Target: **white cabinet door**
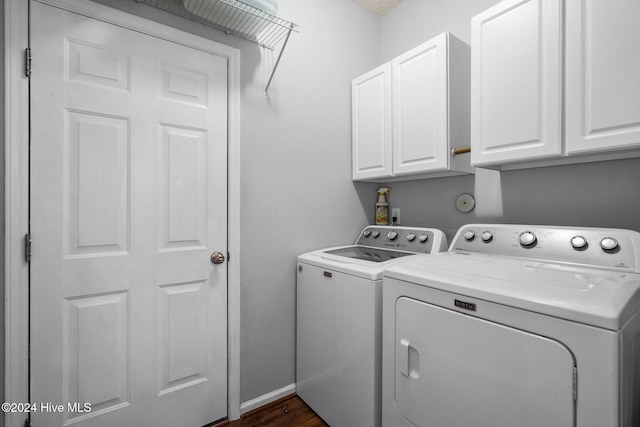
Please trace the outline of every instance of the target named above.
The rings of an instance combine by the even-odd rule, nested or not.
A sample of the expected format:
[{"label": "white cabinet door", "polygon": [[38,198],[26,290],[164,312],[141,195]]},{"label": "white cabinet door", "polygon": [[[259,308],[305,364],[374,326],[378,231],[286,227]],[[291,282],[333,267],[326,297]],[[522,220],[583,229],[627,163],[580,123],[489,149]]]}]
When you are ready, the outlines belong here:
[{"label": "white cabinet door", "polygon": [[447,34],[445,33],[393,59],[392,65],[393,107],[393,171],[395,176],[424,172],[446,170],[448,165],[448,131]]},{"label": "white cabinet door", "polygon": [[567,2],[566,45],[566,146],[568,154],[604,151],[640,146],[640,24],[640,2],[636,0],[611,0],[605,1],[584,0]]},{"label": "white cabinet door", "polygon": [[388,177],[392,176],[392,160],[391,87],[391,64],[387,63],[353,80],[352,85],[352,144],[353,180],[357,180]]},{"label": "white cabinet door", "polygon": [[561,86],[562,0],[506,0],[472,18],[472,41],[471,142],[472,148],[471,165],[478,166],[544,158],[561,155],[562,149],[562,93]]}]

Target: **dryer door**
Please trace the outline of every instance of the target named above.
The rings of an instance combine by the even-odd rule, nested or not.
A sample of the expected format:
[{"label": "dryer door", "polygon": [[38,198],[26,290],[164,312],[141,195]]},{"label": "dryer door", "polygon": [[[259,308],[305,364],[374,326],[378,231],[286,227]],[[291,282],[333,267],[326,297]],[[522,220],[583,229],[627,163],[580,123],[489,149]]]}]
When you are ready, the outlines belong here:
[{"label": "dryer door", "polygon": [[417,427],[452,426],[494,427],[499,426],[538,427],[573,427],[575,415],[574,393],[575,361],[569,349],[557,341],[408,298],[404,297],[396,301],[395,360],[395,405],[401,415]]}]

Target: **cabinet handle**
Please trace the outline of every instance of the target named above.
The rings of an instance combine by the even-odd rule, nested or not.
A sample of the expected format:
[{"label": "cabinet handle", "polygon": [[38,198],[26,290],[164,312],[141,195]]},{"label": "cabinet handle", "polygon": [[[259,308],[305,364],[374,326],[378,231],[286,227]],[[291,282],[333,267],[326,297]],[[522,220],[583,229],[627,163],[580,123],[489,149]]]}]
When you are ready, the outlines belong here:
[{"label": "cabinet handle", "polygon": [[457,155],[468,153],[472,152],[471,151],[471,147],[469,146],[461,146],[463,147],[452,148],[451,152],[451,156],[454,157]]}]

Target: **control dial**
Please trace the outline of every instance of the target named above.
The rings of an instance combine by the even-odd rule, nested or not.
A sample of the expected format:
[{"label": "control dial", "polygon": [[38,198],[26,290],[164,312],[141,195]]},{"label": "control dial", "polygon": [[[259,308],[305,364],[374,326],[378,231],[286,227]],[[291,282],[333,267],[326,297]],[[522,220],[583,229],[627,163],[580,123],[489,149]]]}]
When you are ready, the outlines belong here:
[{"label": "control dial", "polygon": [[426,234],[422,234],[419,236],[419,240],[421,243],[425,243],[428,239],[428,235]]},{"label": "control dial", "polygon": [[363,233],[363,235],[365,238],[370,236],[371,235],[371,231],[369,230],[365,230]]},{"label": "control dial", "polygon": [[387,235],[387,238],[392,241],[396,239],[398,235],[398,233],[394,231],[390,231]]},{"label": "control dial", "polygon": [[378,238],[380,234],[380,232],[378,231],[373,231],[372,233],[372,237],[374,238]]},{"label": "control dial", "polygon": [[582,236],[574,236],[571,240],[571,244],[574,249],[579,250],[585,249],[588,245],[587,240]]},{"label": "control dial", "polygon": [[530,231],[526,231],[522,233],[521,233],[519,237],[519,241],[521,245],[527,247],[532,245],[536,243],[537,239],[534,233]]},{"label": "control dial", "polygon": [[475,232],[472,230],[468,230],[463,233],[463,236],[466,241],[472,241],[475,237]]},{"label": "control dial", "polygon": [[493,238],[493,236],[491,232],[489,231],[484,231],[481,236],[482,240],[482,241],[487,243],[491,241]]},{"label": "control dial", "polygon": [[610,237],[606,237],[601,240],[600,244],[601,248],[605,250],[606,251],[612,251],[618,248],[618,243],[616,239]]},{"label": "control dial", "polygon": [[415,240],[416,236],[414,233],[409,233],[406,237],[408,241],[412,242],[413,241]]}]

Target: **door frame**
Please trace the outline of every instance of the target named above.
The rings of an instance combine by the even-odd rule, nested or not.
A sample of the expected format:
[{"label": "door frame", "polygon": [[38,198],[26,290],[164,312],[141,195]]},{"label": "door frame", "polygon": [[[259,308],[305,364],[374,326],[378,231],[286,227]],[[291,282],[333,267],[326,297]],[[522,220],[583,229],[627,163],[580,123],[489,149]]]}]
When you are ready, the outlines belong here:
[{"label": "door frame", "polygon": [[[28,359],[29,337],[29,265],[25,260],[25,236],[28,232],[29,196],[29,80],[25,74],[25,50],[29,45],[29,1],[4,1],[4,91],[4,141],[5,185],[4,212],[5,216],[4,257],[4,380],[4,402],[29,402],[29,366]],[[205,38],[100,4],[85,0],[35,0],[37,1],[176,43],[227,58],[228,62],[228,249],[232,259],[228,264],[228,332],[228,380],[228,419],[233,420],[240,418],[240,196],[240,50]],[[4,420],[7,427],[23,426],[28,413],[4,413]]]}]

